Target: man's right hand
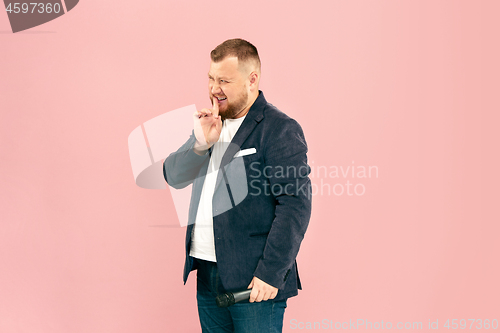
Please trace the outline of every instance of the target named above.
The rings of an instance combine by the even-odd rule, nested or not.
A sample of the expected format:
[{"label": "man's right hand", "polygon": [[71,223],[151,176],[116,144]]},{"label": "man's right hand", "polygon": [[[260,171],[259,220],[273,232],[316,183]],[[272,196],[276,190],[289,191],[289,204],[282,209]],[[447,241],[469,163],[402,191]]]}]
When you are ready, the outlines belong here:
[{"label": "man's right hand", "polygon": [[222,121],[219,113],[218,100],[214,95],[213,100],[213,109],[207,109],[205,108],[200,111],[196,111],[193,116],[194,120],[194,131],[196,139],[196,142],[194,146],[194,151],[200,155],[205,154],[205,150],[211,147],[214,143],[218,141],[220,136],[222,125]]}]

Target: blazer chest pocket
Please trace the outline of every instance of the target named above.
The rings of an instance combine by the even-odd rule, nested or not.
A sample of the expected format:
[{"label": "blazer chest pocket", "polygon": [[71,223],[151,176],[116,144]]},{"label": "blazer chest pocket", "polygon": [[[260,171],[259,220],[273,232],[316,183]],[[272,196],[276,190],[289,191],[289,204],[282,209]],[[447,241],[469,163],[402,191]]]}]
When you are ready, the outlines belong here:
[{"label": "blazer chest pocket", "polygon": [[248,176],[249,181],[259,177],[259,173],[260,175],[263,163],[261,154],[254,148],[246,148],[248,149],[243,149],[237,152],[234,156],[231,162],[241,161],[245,168],[247,178]]},{"label": "blazer chest pocket", "polygon": [[256,149],[257,148],[249,148],[247,149],[239,150],[234,156],[233,158],[241,157],[254,154],[257,152]]}]

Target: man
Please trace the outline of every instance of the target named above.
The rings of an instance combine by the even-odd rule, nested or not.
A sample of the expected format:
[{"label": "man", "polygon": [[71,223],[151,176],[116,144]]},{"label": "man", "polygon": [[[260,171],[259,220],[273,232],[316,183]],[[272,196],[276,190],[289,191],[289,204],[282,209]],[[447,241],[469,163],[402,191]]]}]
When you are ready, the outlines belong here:
[{"label": "man", "polygon": [[[164,176],[169,185],[179,189],[193,183],[186,239],[186,259],[184,273],[184,283],[191,270],[197,270],[197,296],[199,316],[203,332],[281,332],[287,298],[297,295],[301,286],[295,259],[309,222],[311,207],[311,188],[306,154],[307,147],[301,127],[298,123],[267,102],[259,88],[261,69],[257,48],[240,38],[224,41],[211,52],[211,62],[208,77],[209,96],[214,106],[210,109],[203,109],[194,114],[194,131],[186,143],[176,152],[170,155],[164,162]],[[214,299],[219,294],[244,290],[252,288],[249,300],[224,308],[218,308]]]}]

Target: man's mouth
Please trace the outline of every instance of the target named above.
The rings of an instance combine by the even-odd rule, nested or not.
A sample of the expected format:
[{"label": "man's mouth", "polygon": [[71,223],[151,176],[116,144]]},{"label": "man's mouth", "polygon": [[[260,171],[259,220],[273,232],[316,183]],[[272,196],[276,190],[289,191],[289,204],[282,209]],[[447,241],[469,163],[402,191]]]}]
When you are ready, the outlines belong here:
[{"label": "man's mouth", "polygon": [[215,98],[217,98],[219,102],[223,101],[227,99],[227,97],[219,97],[221,98],[217,97]]}]

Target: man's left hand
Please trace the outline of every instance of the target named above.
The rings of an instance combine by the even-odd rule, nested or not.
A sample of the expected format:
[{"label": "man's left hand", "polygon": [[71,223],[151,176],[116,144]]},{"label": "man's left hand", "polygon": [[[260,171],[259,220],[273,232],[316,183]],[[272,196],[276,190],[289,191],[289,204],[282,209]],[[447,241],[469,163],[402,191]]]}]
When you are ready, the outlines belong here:
[{"label": "man's left hand", "polygon": [[256,277],[254,277],[251,282],[247,288],[248,289],[252,288],[250,296],[249,302],[257,302],[266,301],[269,299],[274,299],[278,293],[278,289],[270,285]]}]

